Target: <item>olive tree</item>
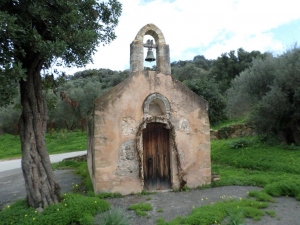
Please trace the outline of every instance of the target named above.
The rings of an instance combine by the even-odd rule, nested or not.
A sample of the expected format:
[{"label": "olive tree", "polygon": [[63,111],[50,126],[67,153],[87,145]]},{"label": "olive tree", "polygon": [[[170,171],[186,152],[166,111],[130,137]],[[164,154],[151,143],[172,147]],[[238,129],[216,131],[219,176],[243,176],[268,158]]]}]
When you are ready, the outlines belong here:
[{"label": "olive tree", "polygon": [[300,48],[296,47],[277,57],[273,57],[270,55],[263,60],[258,58],[253,62],[253,66],[243,72],[233,80],[232,85],[228,92],[228,111],[231,116],[238,116],[248,112],[249,116],[249,121],[255,123],[258,133],[275,136],[279,140],[288,144],[294,143],[300,146]]},{"label": "olive tree", "polygon": [[59,202],[60,194],[60,187],[55,180],[45,142],[45,135],[47,120],[47,107],[42,93],[41,70],[49,68],[58,59],[66,66],[82,66],[89,62],[99,43],[109,43],[116,37],[114,31],[121,13],[121,4],[116,0],[110,0],[102,3],[96,0],[21,0],[0,0],[0,76],[1,80],[0,89],[0,104],[4,106],[12,95],[11,90],[18,83],[20,87],[20,92],[22,111],[19,121],[22,155],[22,167],[25,183],[28,204],[33,207],[42,207]]}]

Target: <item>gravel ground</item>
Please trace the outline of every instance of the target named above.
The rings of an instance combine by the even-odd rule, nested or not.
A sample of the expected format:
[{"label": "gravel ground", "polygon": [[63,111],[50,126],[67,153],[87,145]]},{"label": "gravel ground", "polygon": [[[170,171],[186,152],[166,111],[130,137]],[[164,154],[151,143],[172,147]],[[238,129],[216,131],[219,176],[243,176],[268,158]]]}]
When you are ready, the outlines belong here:
[{"label": "gravel ground", "polygon": [[[23,175],[20,169],[16,169],[0,173],[0,208],[1,208],[10,203],[20,199],[24,199],[26,196],[25,185]],[[61,193],[71,192],[72,188],[72,184],[80,184],[81,180],[80,176],[74,174],[72,170],[57,170],[54,171],[56,179],[59,184],[61,188]]]},{"label": "gravel ground", "polygon": [[[188,192],[160,192],[152,195],[136,196],[127,196],[122,198],[110,199],[106,200],[112,205],[110,206],[123,208],[127,214],[131,217],[131,225],[151,225],[156,224],[157,218],[162,217],[167,221],[171,220],[178,216],[185,216],[191,213],[193,208],[209,204],[226,199],[230,196],[233,198],[247,198],[247,192],[253,190],[259,190],[261,188],[245,186],[227,186],[200,190],[191,190]],[[272,210],[276,213],[275,217],[265,216],[259,221],[255,221],[248,219],[246,219],[244,224],[253,225],[300,225],[300,202],[295,200],[295,198],[283,197],[275,198],[276,203],[269,203],[269,207],[265,210]],[[12,170],[12,171],[0,173],[0,208],[19,199],[25,198],[25,191],[23,175],[20,170]],[[56,170],[55,173],[56,178],[62,189],[62,193],[69,192],[72,190],[72,185],[80,183],[81,180],[79,176],[75,175],[72,170]],[[144,203],[148,202],[152,205],[153,210],[149,212],[149,218],[136,216],[134,212],[126,209],[132,204],[138,203],[140,202]],[[158,209],[162,209],[162,212],[158,212]],[[95,218],[97,221],[97,216]]]},{"label": "gravel ground", "polygon": [[[178,216],[185,216],[191,213],[193,208],[209,204],[226,199],[229,199],[229,195],[233,198],[247,198],[247,192],[253,190],[260,190],[260,188],[248,186],[228,186],[224,187],[219,187],[201,190],[192,190],[188,192],[167,192],[144,196],[129,196],[117,199],[108,199],[107,201],[114,207],[123,208],[131,219],[131,225],[151,225],[156,224],[157,218],[162,217],[167,221],[171,220]],[[277,214],[273,218],[267,215],[263,217],[260,221],[254,221],[250,219],[246,219],[244,224],[253,225],[300,225],[300,202],[296,201],[295,198],[283,197],[279,198],[275,198],[276,203],[270,203],[268,208],[265,210],[273,210]],[[127,210],[130,205],[138,202],[149,203],[153,206],[153,211],[148,212],[150,218],[136,216],[135,212]],[[157,209],[162,209],[164,212],[158,212]]]}]

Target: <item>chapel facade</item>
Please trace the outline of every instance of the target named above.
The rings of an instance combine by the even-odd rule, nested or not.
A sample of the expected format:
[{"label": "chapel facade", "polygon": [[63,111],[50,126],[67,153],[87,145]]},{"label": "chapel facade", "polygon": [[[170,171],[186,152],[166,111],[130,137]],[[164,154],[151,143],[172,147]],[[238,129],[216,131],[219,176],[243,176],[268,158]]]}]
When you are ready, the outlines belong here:
[{"label": "chapel facade", "polygon": [[[88,167],[95,193],[102,192],[119,192],[123,194],[137,193],[143,190],[152,191],[180,188],[187,186],[191,188],[211,183],[210,132],[210,128],[208,116],[208,103],[171,76],[170,57],[169,45],[166,44],[164,36],[160,29],[153,24],[146,24],[138,33],[130,46],[130,76],[125,80],[98,98],[94,104],[94,111],[88,119]],[[151,35],[155,41],[154,47],[156,51],[156,71],[144,70],[144,46],[143,39],[145,35]]]}]

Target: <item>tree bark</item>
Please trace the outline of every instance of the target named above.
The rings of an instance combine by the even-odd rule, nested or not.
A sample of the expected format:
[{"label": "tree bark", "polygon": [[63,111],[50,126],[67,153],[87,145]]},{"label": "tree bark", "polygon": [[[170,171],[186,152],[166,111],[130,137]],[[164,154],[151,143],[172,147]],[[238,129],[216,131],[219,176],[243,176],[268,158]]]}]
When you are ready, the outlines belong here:
[{"label": "tree bark", "polygon": [[44,208],[50,204],[58,203],[60,198],[60,188],[54,177],[52,169],[49,155],[46,149],[45,141],[45,137],[47,122],[47,108],[46,103],[43,97],[41,83],[40,70],[36,70],[37,66],[33,69],[27,71],[27,81],[20,81],[21,102],[23,109],[19,121],[19,129],[21,141],[22,157],[22,168],[25,184],[28,204],[35,208],[40,207]]}]

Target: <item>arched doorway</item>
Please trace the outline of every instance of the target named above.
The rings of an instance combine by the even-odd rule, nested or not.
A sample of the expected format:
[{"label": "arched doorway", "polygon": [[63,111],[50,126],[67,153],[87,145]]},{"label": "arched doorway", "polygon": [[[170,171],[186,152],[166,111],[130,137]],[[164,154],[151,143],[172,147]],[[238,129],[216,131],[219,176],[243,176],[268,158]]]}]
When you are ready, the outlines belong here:
[{"label": "arched doorway", "polygon": [[161,123],[148,123],[146,127],[143,131],[143,151],[144,149],[143,158],[144,184],[144,190],[156,190],[169,189],[172,187],[171,183],[170,146],[170,130],[166,129],[166,125]]}]

